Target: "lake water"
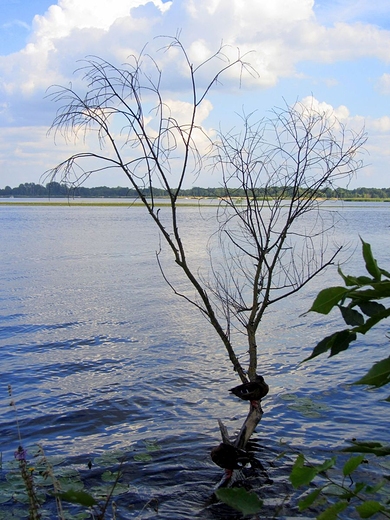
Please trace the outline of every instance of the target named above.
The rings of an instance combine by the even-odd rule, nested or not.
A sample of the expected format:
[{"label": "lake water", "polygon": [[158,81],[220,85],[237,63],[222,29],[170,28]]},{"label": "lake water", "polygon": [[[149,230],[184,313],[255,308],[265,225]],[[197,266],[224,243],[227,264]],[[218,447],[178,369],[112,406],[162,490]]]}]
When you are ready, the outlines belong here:
[{"label": "lake water", "polygon": [[[155,253],[160,244],[157,232],[141,207],[57,207],[0,205],[0,346],[1,380],[0,435],[3,460],[11,460],[18,443],[15,414],[9,403],[7,384],[12,385],[23,442],[28,445],[40,442],[49,454],[63,454],[67,465],[77,467],[88,477],[87,463],[108,450],[121,450],[125,457],[124,479],[130,490],[118,500],[118,518],[201,519],[239,518],[237,514],[209,500],[213,488],[221,477],[221,471],[209,458],[210,449],[221,441],[217,421],[220,417],[232,433],[240,427],[248,409],[227,391],[238,383],[217,336],[199,313],[170,291],[157,267]],[[375,362],[388,355],[387,327],[382,325],[347,352],[329,360],[325,356],[300,366],[318,340],[336,329],[339,317],[302,316],[319,290],[327,285],[338,285],[341,281],[334,266],[299,293],[269,313],[259,336],[261,371],[272,389],[262,405],[265,413],[255,436],[260,445],[260,456],[274,484],[263,484],[258,491],[268,505],[262,519],[274,514],[275,505],[288,496],[279,518],[299,517],[295,495],[286,483],[294,450],[302,450],[315,459],[327,456],[329,449],[343,447],[349,438],[389,441],[389,404],[379,400],[389,391],[348,386]],[[351,274],[363,274],[358,234],[371,244],[380,266],[390,270],[389,247],[390,203],[333,203],[327,208],[340,216],[333,239],[350,244],[343,270]],[[181,225],[195,265],[205,262],[205,237],[214,228],[213,208],[184,207]],[[152,499],[158,504],[158,513],[146,504]],[[276,457],[285,449],[289,453],[283,460]]]}]

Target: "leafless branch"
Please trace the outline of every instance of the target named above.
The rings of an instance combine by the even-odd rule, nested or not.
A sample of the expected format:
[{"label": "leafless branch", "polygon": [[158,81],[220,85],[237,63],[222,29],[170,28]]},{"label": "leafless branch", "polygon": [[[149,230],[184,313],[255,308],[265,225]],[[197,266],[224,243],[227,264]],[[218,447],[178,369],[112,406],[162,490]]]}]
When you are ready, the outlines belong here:
[{"label": "leafless branch", "polygon": [[[208,319],[225,347],[234,368],[243,382],[256,377],[258,347],[256,337],[265,312],[270,306],[297,292],[334,260],[339,248],[331,251],[325,238],[332,224],[321,222],[319,193],[354,174],[362,166],[359,154],[365,142],[365,133],[350,133],[339,121],[302,104],[274,109],[269,117],[255,120],[256,112],[242,116],[241,129],[220,130],[218,138],[213,142],[197,123],[198,112],[211,90],[229,70],[235,67],[242,73],[257,74],[238,49],[235,60],[230,58],[231,49],[224,45],[202,63],[193,65],[178,35],[167,39],[161,50],[166,53],[177,49],[186,68],[191,102],[187,119],[182,123],[171,110],[163,89],[163,73],[156,56],[143,51],[137,56],[130,56],[126,64],[117,66],[96,56],[89,56],[78,70],[86,90],[80,95],[73,86],[53,86],[48,95],[59,107],[51,128],[55,136],[82,143],[88,150],[74,154],[47,173],[49,180],[58,179],[76,187],[95,172],[121,169],[156,225],[176,264],[184,274],[194,295],[179,289],[164,271],[158,250],[157,262],[163,277],[174,292],[196,308]],[[222,179],[224,194],[216,214],[219,230],[214,239],[217,247],[211,250],[210,278],[206,278],[192,268],[179,226],[180,211],[177,202],[183,184],[191,175],[194,180],[209,163]],[[168,215],[156,206],[153,189],[157,187],[163,187],[169,195]],[[233,332],[245,336],[249,355],[248,367],[243,365]],[[198,148],[199,135],[209,143],[209,151]],[[99,152],[88,151],[91,137],[96,139]],[[213,70],[207,85],[198,80],[208,70]],[[316,225],[310,225],[307,214],[315,215]]]}]

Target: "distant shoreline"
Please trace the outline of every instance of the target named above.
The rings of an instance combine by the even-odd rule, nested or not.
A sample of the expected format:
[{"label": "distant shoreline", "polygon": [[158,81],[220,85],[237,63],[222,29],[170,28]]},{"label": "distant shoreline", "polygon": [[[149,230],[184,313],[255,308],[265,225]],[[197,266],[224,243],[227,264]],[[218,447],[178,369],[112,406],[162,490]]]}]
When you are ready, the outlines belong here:
[{"label": "distant shoreline", "polygon": [[324,187],[320,190],[301,187],[295,192],[293,186],[272,186],[267,184],[263,186],[253,187],[253,192],[247,191],[242,187],[224,186],[203,188],[198,186],[186,189],[171,188],[170,192],[165,189],[152,186],[148,186],[139,190],[129,187],[116,187],[98,186],[89,188],[82,185],[78,186],[70,186],[52,181],[44,186],[39,184],[31,183],[25,183],[13,188],[7,186],[0,190],[0,201],[6,198],[19,199],[25,198],[29,200],[41,199],[52,200],[79,200],[83,201],[87,199],[109,200],[132,201],[139,201],[139,195],[160,200],[169,199],[170,193],[178,194],[180,199],[193,201],[214,199],[220,200],[233,194],[235,198],[247,197],[250,193],[260,198],[265,197],[269,200],[274,197],[279,199],[295,196],[302,196],[313,193],[318,199],[331,200],[340,200],[357,202],[364,201],[390,201],[390,188],[371,188],[361,187],[354,189]]},{"label": "distant shoreline", "polygon": [[[99,199],[89,199],[86,202],[70,200],[58,201],[46,201],[37,198],[37,201],[25,201],[22,199],[12,199],[12,201],[6,201],[0,198],[0,206],[52,206],[60,206],[95,207],[108,207],[112,206],[125,207],[137,206],[140,207],[145,205],[140,201],[110,201],[108,198],[106,203]],[[182,206],[199,206],[199,202],[193,201],[182,201]],[[170,206],[168,199],[167,201],[156,201],[154,206]]]},{"label": "distant shoreline", "polygon": [[[27,197],[16,197],[12,198],[6,197],[0,197],[0,206],[29,206],[64,207],[68,206],[75,207],[139,207],[143,206],[142,201],[133,199],[113,200],[109,198],[86,198],[82,200],[62,198],[64,200],[49,200],[45,197],[34,197],[34,201]],[[218,206],[221,201],[215,198],[202,197],[196,198],[179,197],[178,202],[180,206],[191,207],[197,207],[203,205],[211,207]],[[390,198],[318,198],[319,201],[326,202],[340,202],[369,203],[373,202],[378,203],[382,202],[389,203]],[[155,201],[155,206],[159,207],[170,206],[169,198],[159,197]]]}]

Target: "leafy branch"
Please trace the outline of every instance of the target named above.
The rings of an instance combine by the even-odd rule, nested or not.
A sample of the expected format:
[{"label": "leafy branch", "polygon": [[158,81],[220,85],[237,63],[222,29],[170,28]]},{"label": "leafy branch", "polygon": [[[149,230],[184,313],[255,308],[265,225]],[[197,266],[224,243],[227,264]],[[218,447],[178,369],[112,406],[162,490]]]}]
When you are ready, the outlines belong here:
[{"label": "leafy branch", "polygon": [[[380,268],[377,261],[373,255],[370,244],[362,240],[362,253],[368,275],[356,276],[345,275],[339,266],[338,271],[344,282],[345,286],[336,286],[323,289],[317,296],[312,306],[309,310],[315,312],[326,315],[335,307],[339,309],[343,319],[349,327],[335,332],[321,340],[312,351],[311,355],[303,361],[307,361],[329,351],[330,357],[348,349],[351,343],[357,339],[359,334],[365,335],[373,327],[390,316],[390,307],[385,305],[385,300],[390,297],[390,273],[384,269]],[[390,382],[390,356],[374,364],[368,372],[353,384],[363,384],[375,387],[380,387]],[[385,400],[390,401],[390,396]]]},{"label": "leafy branch", "polygon": [[[376,500],[378,493],[384,492],[387,482],[385,478],[373,485],[359,480],[354,481],[355,472],[363,464],[367,462],[364,454],[355,455],[349,458],[343,465],[341,479],[332,477],[329,472],[336,464],[336,456],[326,460],[321,464],[315,465],[310,463],[303,454],[299,454],[294,464],[290,477],[290,481],[295,488],[312,484],[314,480],[320,480],[320,484],[301,499],[298,505],[301,512],[313,506],[317,508],[325,504],[327,507],[317,516],[317,520],[330,520],[338,518],[338,514],[343,512],[349,507],[353,507],[361,518],[369,518],[378,513],[382,514],[384,518],[390,518],[390,509],[382,501]],[[359,450],[358,446],[354,446],[353,450]]]}]

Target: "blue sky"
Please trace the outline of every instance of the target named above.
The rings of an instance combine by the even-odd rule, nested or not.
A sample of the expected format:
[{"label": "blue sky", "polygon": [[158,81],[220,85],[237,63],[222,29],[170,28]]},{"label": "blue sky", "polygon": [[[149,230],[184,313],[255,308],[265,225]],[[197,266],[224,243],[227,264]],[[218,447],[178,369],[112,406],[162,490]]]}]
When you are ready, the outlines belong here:
[{"label": "blue sky", "polygon": [[[252,50],[251,60],[259,75],[258,80],[243,81],[240,90],[231,77],[218,92],[211,95],[201,123],[209,131],[220,126],[230,128],[234,121],[234,110],[257,111],[260,117],[274,106],[309,98],[325,110],[334,112],[348,128],[358,130],[364,125],[369,137],[365,160],[366,166],[352,182],[351,186],[390,187],[390,2],[386,0],[245,0],[152,0],[57,0],[1,0],[0,11],[0,187],[17,185],[24,182],[41,182],[41,174],[78,149],[82,144],[67,144],[46,134],[55,115],[56,107],[46,96],[47,88],[54,84],[68,85],[74,78],[73,71],[78,66],[77,61],[90,54],[96,54],[119,64],[132,52],[136,52],[159,34],[174,35],[180,28],[182,40],[195,60],[204,52],[214,52],[222,41],[243,51]],[[120,173],[112,175],[100,174],[88,181],[88,185],[126,185],[126,179]],[[172,89],[177,110],[186,95],[176,84]],[[196,182],[206,187],[218,184],[206,174]]]}]

